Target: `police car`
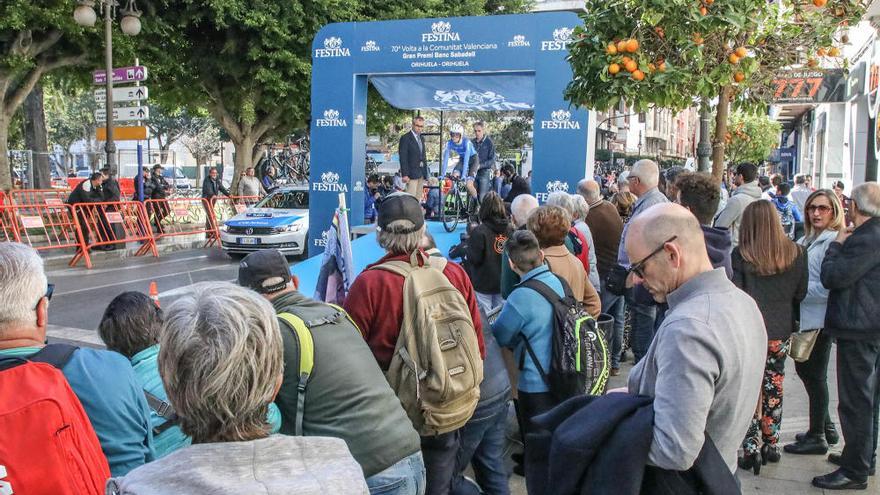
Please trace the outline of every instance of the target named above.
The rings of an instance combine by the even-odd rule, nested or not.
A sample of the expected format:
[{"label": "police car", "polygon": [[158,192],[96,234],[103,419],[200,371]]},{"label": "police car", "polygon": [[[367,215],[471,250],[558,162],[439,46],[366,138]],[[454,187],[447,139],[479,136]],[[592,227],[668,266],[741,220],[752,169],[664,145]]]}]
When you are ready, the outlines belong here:
[{"label": "police car", "polygon": [[220,237],[223,250],[232,255],[241,255],[263,249],[279,249],[284,255],[293,256],[304,254],[307,242],[308,228],[308,190],[301,187],[284,187],[271,193],[258,203],[226,221],[220,228]]}]

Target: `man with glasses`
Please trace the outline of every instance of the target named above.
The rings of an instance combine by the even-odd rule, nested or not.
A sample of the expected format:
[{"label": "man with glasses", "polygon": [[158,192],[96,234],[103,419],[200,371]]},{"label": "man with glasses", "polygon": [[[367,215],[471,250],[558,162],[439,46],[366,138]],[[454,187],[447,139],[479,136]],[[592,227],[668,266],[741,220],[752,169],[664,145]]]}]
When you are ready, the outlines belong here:
[{"label": "man with glasses", "polygon": [[682,206],[667,203],[648,208],[630,223],[624,247],[633,262],[629,269],[633,283],[643,285],[657,302],[666,302],[669,308],[652,345],[643,359],[631,370],[627,392],[654,397],[654,431],[648,459],[652,465],[668,470],[685,471],[692,467],[708,436],[733,474],[736,470],[737,450],[749,426],[759,392],[765,354],[766,334],[763,320],[755,302],[728,279],[723,268],[712,269],[699,221]]},{"label": "man with glasses", "polygon": [[[669,202],[664,194],[658,190],[659,176],[659,167],[655,161],[644,159],[636,162],[626,179],[631,193],[638,197],[629,220],[624,227],[618,251],[618,264],[624,267],[630,267],[630,259],[624,246],[628,235],[629,225],[643,212],[654,205]],[[653,339],[657,314],[657,306],[641,287],[634,287],[627,296],[627,306],[632,310],[632,330],[631,341],[635,362],[639,361],[645,354]]]},{"label": "man with glasses", "polygon": [[[3,242],[0,246],[0,320],[0,358],[34,359],[39,356],[65,356],[59,366],[90,420],[109,464],[112,476],[123,476],[133,469],[154,459],[148,404],[129,361],[120,354],[108,351],[46,344],[49,302],[55,287],[48,283],[40,256],[34,249],[19,243]],[[50,446],[32,445],[35,450],[50,450]]]},{"label": "man with glasses", "polygon": [[412,126],[410,131],[401,136],[399,143],[400,174],[405,186],[405,191],[421,201],[424,183],[429,174],[427,167],[424,139],[422,135],[425,123],[424,117],[419,116],[412,118]]}]

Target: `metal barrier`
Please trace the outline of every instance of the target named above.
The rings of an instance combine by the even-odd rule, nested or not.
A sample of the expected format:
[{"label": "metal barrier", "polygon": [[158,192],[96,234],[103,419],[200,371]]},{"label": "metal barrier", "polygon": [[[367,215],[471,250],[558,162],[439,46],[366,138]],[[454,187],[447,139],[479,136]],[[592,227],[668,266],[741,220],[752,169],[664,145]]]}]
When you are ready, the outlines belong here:
[{"label": "metal barrier", "polygon": [[223,222],[243,212],[248,208],[254,206],[261,198],[258,196],[236,196],[224,197],[216,196],[211,199],[211,204],[214,211],[214,218],[218,226]]},{"label": "metal barrier", "polygon": [[57,206],[64,204],[70,192],[68,189],[23,189],[19,190],[12,190],[9,197],[11,204],[26,206],[36,205]]},{"label": "metal barrier", "polygon": [[7,197],[5,192],[1,190],[0,191],[0,206],[3,206],[7,201]]},{"label": "metal barrier", "polygon": [[[73,207],[65,204],[59,205],[6,205],[0,206],[0,241],[10,241],[24,243],[39,251],[54,249],[76,249],[81,253],[83,246],[82,237],[74,216]],[[88,260],[86,265],[90,267]]]},{"label": "metal barrier", "polygon": [[79,229],[83,248],[78,251],[68,265],[75,266],[80,259],[84,259],[87,267],[91,269],[91,261],[89,251],[96,248],[100,249],[106,246],[113,247],[117,244],[122,244],[123,249],[128,242],[139,242],[144,243],[135,255],[140,256],[149,251],[154,257],[158,257],[158,251],[149,224],[145,206],[139,202],[123,201],[121,202],[81,203],[74,205],[75,220]]},{"label": "metal barrier", "polygon": [[206,240],[203,247],[214,245],[219,237],[217,225],[210,200],[199,198],[169,198],[167,199],[153,199],[145,201],[145,208],[149,224],[157,229],[152,238],[157,241],[167,237],[205,234]]},{"label": "metal barrier", "polygon": [[[120,196],[123,201],[127,200],[130,198],[134,197],[135,191],[134,180],[131,178],[116,178],[120,188]],[[80,178],[70,178],[66,180],[71,191],[74,189],[81,183],[88,179]]]}]

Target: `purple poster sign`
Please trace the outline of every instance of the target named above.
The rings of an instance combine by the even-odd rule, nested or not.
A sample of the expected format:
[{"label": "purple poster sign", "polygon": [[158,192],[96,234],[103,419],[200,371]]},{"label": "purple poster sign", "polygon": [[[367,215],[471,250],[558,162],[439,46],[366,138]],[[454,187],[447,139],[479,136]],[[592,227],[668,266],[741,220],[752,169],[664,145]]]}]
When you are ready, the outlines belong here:
[{"label": "purple poster sign", "polygon": [[[120,83],[140,81],[145,81],[147,78],[147,68],[143,66],[130,66],[132,67],[114,68],[113,71],[113,83]],[[100,85],[106,84],[106,75],[105,71],[93,71],[93,84]]]}]

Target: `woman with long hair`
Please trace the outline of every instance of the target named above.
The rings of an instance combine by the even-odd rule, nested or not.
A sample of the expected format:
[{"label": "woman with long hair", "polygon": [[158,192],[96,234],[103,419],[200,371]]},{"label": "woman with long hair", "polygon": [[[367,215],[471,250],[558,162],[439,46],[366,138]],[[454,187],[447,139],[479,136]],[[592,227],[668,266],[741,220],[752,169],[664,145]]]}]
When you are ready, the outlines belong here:
[{"label": "woman with long hair", "polygon": [[485,195],[480,205],[479,213],[480,223],[471,233],[467,241],[467,264],[479,305],[488,313],[504,302],[501,296],[501,260],[505,243],[514,229],[507,215],[504,203],[501,197],[493,191]]},{"label": "woman with long hair", "polygon": [[793,242],[786,235],[774,206],[769,201],[754,201],[745,208],[739,232],[739,244],[731,254],[735,284],[755,300],[762,314],[767,334],[767,358],[763,380],[761,399],[743,444],[744,456],[739,459],[739,466],[744,469],[752,469],[756,476],[760,471],[760,467],[768,462],[778,462],[780,454],[777,446],[782,417],[784,368],[799,303],[806,296],[808,281],[808,266],[806,250]]},{"label": "woman with long hair", "polygon": [[821,283],[822,262],[830,243],[834,241],[839,231],[846,227],[843,207],[835,191],[823,189],[810,194],[805,203],[805,234],[797,243],[806,248],[809,260],[809,282],[807,294],[800,306],[800,331],[819,330],[812,350],[807,361],[795,362],[796,372],[803,382],[809,399],[809,431],[796,435],[796,442],[785,446],[784,450],[788,453],[822,455],[828,452],[828,446],[839,442],[839,434],[829,415],[829,394],[827,380],[827,371],[832,341],[823,331],[829,292]]}]

